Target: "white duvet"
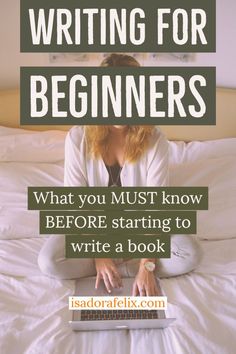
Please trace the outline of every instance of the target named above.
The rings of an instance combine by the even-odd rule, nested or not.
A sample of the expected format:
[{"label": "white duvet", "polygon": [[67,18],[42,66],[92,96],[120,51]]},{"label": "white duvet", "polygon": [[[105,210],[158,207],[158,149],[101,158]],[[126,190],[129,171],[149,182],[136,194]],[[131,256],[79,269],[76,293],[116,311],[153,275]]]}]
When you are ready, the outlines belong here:
[{"label": "white duvet", "polygon": [[204,251],[204,257],[198,268],[190,274],[161,281],[169,303],[167,314],[178,319],[166,330],[111,331],[88,333],[73,333],[67,323],[71,318],[71,313],[68,309],[68,296],[74,294],[75,281],[61,281],[49,278],[40,273],[37,263],[38,254],[46,237],[39,236],[38,211],[27,211],[27,186],[55,186],[63,184],[64,133],[58,132],[32,133],[22,130],[0,127],[0,354],[157,354],[234,354],[236,339],[236,182],[236,139],[227,139],[208,142],[170,143],[171,161],[171,185],[209,185],[209,211],[198,212],[198,236]]},{"label": "white duvet", "polygon": [[68,309],[68,296],[74,293],[74,281],[60,281],[43,276],[40,272],[37,265],[37,258],[39,250],[45,240],[38,238],[33,239],[7,240],[0,241],[0,314],[0,354],[101,354],[157,354],[235,354],[236,314],[236,261],[235,257],[236,239],[217,241],[200,241],[204,251],[204,258],[196,271],[190,274],[169,279],[163,279],[161,283],[168,297],[168,315],[177,319],[170,327],[164,330],[141,330],[126,332],[120,331],[81,333],[73,333],[67,323],[71,318],[71,313]]}]

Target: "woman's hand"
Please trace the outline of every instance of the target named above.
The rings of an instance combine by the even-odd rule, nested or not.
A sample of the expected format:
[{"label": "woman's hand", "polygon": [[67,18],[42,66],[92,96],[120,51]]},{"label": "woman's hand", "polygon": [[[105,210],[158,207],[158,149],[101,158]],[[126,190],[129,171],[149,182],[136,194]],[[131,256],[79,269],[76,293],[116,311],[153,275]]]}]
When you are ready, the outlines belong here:
[{"label": "woman's hand", "polygon": [[122,286],[122,280],[118,271],[112,259],[102,258],[98,258],[100,259],[95,259],[95,264],[97,272],[95,287],[97,289],[99,286],[101,279],[103,279],[106,288],[109,294],[111,292],[112,288],[121,288]]},{"label": "woman's hand", "polygon": [[155,277],[155,273],[147,271],[144,266],[140,266],[139,270],[134,281],[133,286],[132,296],[160,296],[160,294],[158,294],[158,289],[157,282]]}]

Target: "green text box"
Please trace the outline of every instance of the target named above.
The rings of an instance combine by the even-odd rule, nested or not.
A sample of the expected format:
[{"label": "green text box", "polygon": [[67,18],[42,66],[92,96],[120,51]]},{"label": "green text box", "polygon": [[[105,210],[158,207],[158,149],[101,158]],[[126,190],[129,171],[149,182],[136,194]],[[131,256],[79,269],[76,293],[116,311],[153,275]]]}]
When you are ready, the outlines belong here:
[{"label": "green text box", "polygon": [[137,210],[144,209],[153,210],[157,209],[162,210],[208,210],[208,187],[124,187],[118,188],[96,187],[28,187],[28,209],[33,210],[120,210],[128,209],[131,210]]},{"label": "green text box", "polygon": [[88,236],[66,235],[66,258],[151,258],[170,258],[170,235],[151,235],[140,236],[136,235],[134,236],[130,235],[127,237],[123,237],[116,235],[111,237],[107,236]]},{"label": "green text box", "polygon": [[[21,67],[20,92],[20,121],[21,125],[127,125],[216,125],[216,76],[214,67],[101,67]],[[113,105],[110,97],[106,100],[106,90],[103,90],[104,78],[109,79],[113,88],[118,103]],[[142,97],[142,105],[136,103],[132,93],[127,96],[127,86],[132,79],[140,97]],[[53,96],[55,100],[55,85],[52,80],[59,76],[58,91],[65,96],[60,98],[53,105]],[[182,84],[180,104],[178,106],[173,98],[180,90]],[[41,92],[44,80],[46,85],[42,95],[33,92]],[[93,85],[93,77],[96,77],[96,83]],[[115,86],[120,80],[119,89]],[[189,84],[192,79],[195,83]],[[80,118],[75,116],[81,114]]]},{"label": "green text box", "polygon": [[[20,31],[21,51],[24,52],[134,52],[215,52],[216,32],[216,11],[215,0],[177,0],[162,0],[156,1],[150,0],[146,1],[138,0],[121,0],[117,1],[105,0],[66,0],[39,0],[21,0],[21,22]],[[45,10],[46,24],[49,41],[44,44],[41,39],[38,43],[33,42],[30,23],[29,8],[34,10],[37,25],[38,13],[39,9]],[[71,13],[71,24],[68,28],[68,34],[71,40],[69,45],[64,36],[62,33],[62,42],[57,42],[57,30],[59,27],[57,21],[57,9],[65,9]],[[111,21],[110,12],[111,8],[116,10],[120,20],[121,8],[125,14],[124,24],[121,25],[125,32],[122,36],[122,42],[117,35],[117,31],[115,28],[115,45],[110,42],[110,25]],[[197,31],[196,42],[192,40],[194,32],[192,26],[192,11],[197,9],[203,10],[206,15],[206,22],[203,31],[206,42],[201,41],[199,33]],[[88,44],[88,16],[83,14],[84,9],[93,8],[98,9],[98,13],[94,15],[90,28],[93,29],[93,40],[91,44]],[[163,41],[158,43],[161,33],[158,29],[158,21],[161,17],[158,13],[158,9],[166,8],[170,9],[170,14],[165,14],[163,19],[167,27],[163,31]],[[174,20],[173,12],[177,9],[184,10],[185,15],[178,14],[177,19],[179,25],[176,29],[179,38],[182,39],[184,35],[188,35],[186,39],[181,43],[177,43],[173,36]],[[140,39],[140,31],[138,26],[144,27],[145,32],[142,40],[138,43],[133,41],[131,24],[134,23],[135,38]],[[139,15],[132,22],[130,14],[132,10],[138,8],[143,10],[144,18]],[[49,9],[54,9],[52,21],[52,32],[48,31],[48,25]],[[80,28],[81,40],[75,41],[78,28]],[[105,40],[101,41],[101,26],[105,31]],[[198,14],[196,18],[197,25],[201,20],[201,14]],[[106,10],[105,17],[101,17],[101,8]],[[188,18],[185,20],[186,26],[183,32],[183,16]],[[75,16],[76,9],[80,10],[80,16]],[[66,23],[66,15],[63,15],[62,22]]]},{"label": "green text box", "polygon": [[124,235],[131,234],[149,234],[147,233],[164,234],[192,234],[196,233],[196,211],[127,211],[123,212],[119,211],[115,212],[103,211],[70,211],[40,211],[40,234],[118,234]]}]

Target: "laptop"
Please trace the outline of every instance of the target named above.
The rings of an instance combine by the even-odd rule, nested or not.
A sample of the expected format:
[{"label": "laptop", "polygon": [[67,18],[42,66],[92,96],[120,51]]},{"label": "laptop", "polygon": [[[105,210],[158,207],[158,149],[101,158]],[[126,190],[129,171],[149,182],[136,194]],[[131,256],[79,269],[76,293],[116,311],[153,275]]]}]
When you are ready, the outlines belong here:
[{"label": "laptop", "polygon": [[[86,331],[115,330],[144,329],[152,329],[156,328],[159,329],[168,327],[176,318],[166,318],[165,310],[72,310],[72,321],[68,321],[73,331]],[[108,296],[108,294],[102,281],[100,284],[99,289],[94,289],[95,277],[90,277],[88,278],[82,278],[77,281],[75,296]],[[134,278],[122,278],[123,285],[122,289],[113,289],[109,296],[130,296],[132,292],[132,289]],[[158,281],[159,291],[159,296],[163,295],[159,282]]]}]

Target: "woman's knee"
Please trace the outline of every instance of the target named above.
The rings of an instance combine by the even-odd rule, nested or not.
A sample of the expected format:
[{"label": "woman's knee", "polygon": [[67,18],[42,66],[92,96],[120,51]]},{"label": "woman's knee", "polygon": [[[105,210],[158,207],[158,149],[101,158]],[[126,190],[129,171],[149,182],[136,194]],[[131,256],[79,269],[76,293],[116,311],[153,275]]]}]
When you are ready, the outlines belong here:
[{"label": "woman's knee", "polygon": [[55,276],[55,272],[56,268],[55,265],[54,260],[51,259],[41,251],[39,254],[38,259],[38,264],[39,268],[43,274],[47,275],[48,276]]},{"label": "woman's knee", "polygon": [[38,258],[38,265],[42,273],[48,276],[57,278],[61,279],[63,278],[60,272],[60,268],[59,261],[58,257],[54,254],[50,252],[48,252],[47,248],[45,248],[43,247],[40,252]]},{"label": "woman's knee", "polygon": [[198,240],[194,237],[189,235],[175,235],[172,240],[173,246],[172,253],[173,253],[178,257],[185,258],[186,273],[196,269],[201,261],[203,254],[203,252]]},{"label": "woman's knee", "polygon": [[55,237],[51,237],[46,241],[41,250],[38,257],[38,264],[40,269],[42,273],[50,277],[61,279],[74,279],[84,277],[92,276],[96,275],[96,271],[93,259],[79,258],[81,259],[65,258],[65,241],[64,237],[57,236]]}]

